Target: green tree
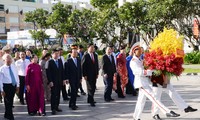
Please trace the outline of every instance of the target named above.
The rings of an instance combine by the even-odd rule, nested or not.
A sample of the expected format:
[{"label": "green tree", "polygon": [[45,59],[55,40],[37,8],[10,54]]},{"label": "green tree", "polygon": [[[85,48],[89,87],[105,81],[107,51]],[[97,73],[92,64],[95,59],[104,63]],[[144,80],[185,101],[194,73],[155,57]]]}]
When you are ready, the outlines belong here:
[{"label": "green tree", "polygon": [[68,19],[69,19],[69,18],[72,13],[72,6],[70,5],[65,5],[60,2],[56,4],[52,7],[52,13],[50,15],[48,19],[48,23],[49,23],[51,27],[57,31],[60,45],[62,46],[62,41],[64,37],[65,34],[70,33],[71,30]]},{"label": "green tree", "polygon": [[[97,33],[97,40],[102,40],[102,43],[118,43],[118,45],[123,44],[125,39],[127,38],[127,32],[124,21],[120,20],[118,9],[118,5],[116,4],[114,4],[109,7],[110,8],[103,9],[97,12],[98,15],[94,22],[94,26],[93,27],[94,29]],[[117,34],[116,30],[120,30],[118,32]]]},{"label": "green tree", "polygon": [[97,8],[104,9],[109,7],[113,5],[114,4],[116,4],[118,0],[90,0],[90,2],[93,6]]},{"label": "green tree", "polygon": [[190,44],[190,46],[194,48],[194,50],[197,50],[196,43],[197,45],[199,41],[193,39],[192,26],[193,19],[195,16],[195,3],[194,5],[193,1],[187,0],[169,0],[161,1],[153,0],[149,0],[148,5],[148,14],[147,18],[154,24],[150,25],[153,26],[154,30],[156,30],[156,32],[152,38],[154,38],[159,32],[163,30],[164,27],[168,27],[176,29],[179,33],[185,36],[185,40]]},{"label": "green tree", "polygon": [[[34,30],[31,30],[30,32],[32,35],[32,37],[35,41],[35,48],[36,46],[36,40],[39,40],[41,43],[43,48],[44,46],[44,40],[48,38],[46,34],[45,35],[45,31],[48,27],[49,29],[49,23],[48,25],[47,20],[49,16],[49,12],[47,10],[41,9],[37,9],[33,11],[31,11],[25,14],[25,22],[29,22],[33,23],[34,27]],[[41,39],[36,39],[39,38]],[[44,34],[41,34],[42,33]]]},{"label": "green tree", "polygon": [[84,10],[74,10],[69,19],[69,23],[71,28],[70,33],[72,35],[76,38],[76,42],[80,42],[80,40],[82,40],[86,42],[92,42],[91,40],[96,37],[96,33],[92,27],[93,23],[94,19],[95,21],[96,15],[96,11],[92,11],[87,9],[82,9]]},{"label": "green tree", "polygon": [[41,30],[31,30],[30,33],[32,34],[32,38],[35,40],[41,41],[40,42],[41,44],[44,49],[44,41],[45,39],[49,39],[49,35],[46,34],[45,31]]},{"label": "green tree", "polygon": [[[139,35],[143,35],[141,34],[140,33],[142,29],[143,25],[146,26],[145,23],[146,23],[145,20],[147,19],[145,19],[147,15],[147,11],[146,6],[147,2],[144,0],[139,0],[137,1],[132,3],[128,2],[127,2],[122,6],[120,7],[118,11],[119,13],[119,17],[121,21],[124,21],[124,24],[127,31],[129,33],[133,32],[134,34],[133,39],[134,37],[134,36]],[[130,45],[131,47],[133,43],[137,41],[132,40],[132,43],[131,41]],[[147,30],[148,29],[144,30],[147,31]]]}]

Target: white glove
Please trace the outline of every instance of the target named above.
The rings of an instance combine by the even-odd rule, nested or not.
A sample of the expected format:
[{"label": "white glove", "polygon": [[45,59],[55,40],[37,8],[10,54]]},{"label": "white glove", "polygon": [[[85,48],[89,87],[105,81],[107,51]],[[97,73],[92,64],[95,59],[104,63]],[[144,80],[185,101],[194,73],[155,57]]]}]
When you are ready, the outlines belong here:
[{"label": "white glove", "polygon": [[152,73],[156,70],[146,70],[146,76],[152,76]]}]

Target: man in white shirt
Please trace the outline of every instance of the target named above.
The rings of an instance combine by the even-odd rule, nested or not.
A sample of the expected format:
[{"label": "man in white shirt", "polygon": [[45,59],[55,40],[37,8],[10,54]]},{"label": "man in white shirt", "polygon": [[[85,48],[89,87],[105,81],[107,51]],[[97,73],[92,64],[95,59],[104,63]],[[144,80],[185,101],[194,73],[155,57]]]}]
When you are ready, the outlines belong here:
[{"label": "man in white shirt", "polygon": [[30,63],[31,62],[27,59],[25,59],[26,55],[25,52],[20,52],[20,59],[15,62],[15,64],[17,68],[20,81],[20,85],[19,96],[20,102],[23,106],[25,104],[24,101],[24,96],[25,82],[26,68]]},{"label": "man in white shirt", "polygon": [[158,108],[168,117],[177,117],[181,115],[170,110],[159,101],[160,100],[155,99],[153,91],[151,87],[150,86],[150,81],[149,76],[153,76],[152,75],[153,70],[145,70],[143,65],[143,61],[140,60],[141,50],[140,46],[136,44],[135,46],[134,44],[131,50],[133,51],[134,55],[130,63],[130,66],[132,71],[135,76],[134,87],[139,89],[139,93],[133,117],[136,120],[140,120],[141,114],[143,110],[144,106],[146,102],[146,98],[148,98],[153,104],[157,105]]},{"label": "man in white shirt", "polygon": [[1,67],[0,68],[0,88],[2,92],[2,96],[4,96],[4,100],[5,110],[4,118],[11,120],[14,120],[13,112],[12,109],[14,96],[16,91],[18,92],[19,88],[19,79],[17,74],[17,70],[15,66],[15,65],[12,64],[12,59],[11,55],[7,54],[6,53],[3,57],[4,61],[5,59],[5,64]]}]

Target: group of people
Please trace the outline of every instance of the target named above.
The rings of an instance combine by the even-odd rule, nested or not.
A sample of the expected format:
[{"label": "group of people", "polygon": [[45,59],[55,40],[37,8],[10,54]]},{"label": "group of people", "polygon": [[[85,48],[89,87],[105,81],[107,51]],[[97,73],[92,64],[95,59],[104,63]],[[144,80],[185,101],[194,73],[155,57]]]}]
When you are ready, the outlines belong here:
[{"label": "group of people", "polygon": [[[31,50],[21,51],[15,50],[15,57],[12,59],[10,48],[0,50],[0,89],[4,98],[5,110],[4,118],[11,120],[14,120],[12,109],[13,107],[13,100],[16,92],[21,104],[24,105],[26,100],[29,115],[34,115],[38,114],[42,116],[46,116],[45,109],[45,103],[50,101],[52,114],[53,116],[58,112],[62,112],[59,106],[61,93],[62,93],[63,100],[69,100],[69,107],[73,110],[79,109],[76,104],[78,93],[78,89],[80,89],[82,95],[86,95],[82,87],[82,80],[86,80],[87,92],[87,103],[94,108],[96,105],[94,98],[96,88],[96,84],[99,74],[100,67],[102,70],[102,76],[105,87],[104,92],[104,98],[105,102],[111,102],[115,100],[111,97],[113,89],[116,92],[119,98],[125,98],[127,93],[136,96],[138,93],[138,99],[135,107],[135,111],[133,117],[136,120],[140,120],[142,111],[144,107],[147,98],[152,101],[152,115],[155,120],[160,120],[159,111],[160,110],[168,117],[177,117],[181,115],[170,110],[160,102],[163,86],[157,83],[152,83],[150,79],[154,70],[145,70],[143,64],[144,51],[137,42],[131,48],[128,56],[126,56],[126,46],[120,46],[120,50],[116,55],[114,52],[114,45],[108,45],[102,58],[101,62],[99,62],[98,55],[95,51],[95,47],[94,44],[88,44],[86,53],[83,50],[83,45],[71,45],[71,51],[66,60],[62,57],[63,52],[62,48],[53,49],[50,54],[46,48],[42,52],[42,57],[40,60],[37,55],[31,53]],[[186,112],[193,112],[197,110],[187,105],[178,93],[174,89],[170,82],[165,88],[172,99],[178,107]],[[68,92],[66,89],[66,83],[70,86]],[[25,98],[23,97],[25,92]]]}]

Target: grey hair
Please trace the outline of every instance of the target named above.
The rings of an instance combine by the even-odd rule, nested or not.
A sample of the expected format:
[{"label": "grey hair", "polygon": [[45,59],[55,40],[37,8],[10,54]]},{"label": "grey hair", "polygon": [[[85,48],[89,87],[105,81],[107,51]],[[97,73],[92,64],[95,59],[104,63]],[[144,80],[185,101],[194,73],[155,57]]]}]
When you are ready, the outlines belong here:
[{"label": "grey hair", "polygon": [[12,56],[11,55],[6,53],[6,54],[3,55],[2,59],[5,61],[7,57],[10,57],[12,60]]}]

